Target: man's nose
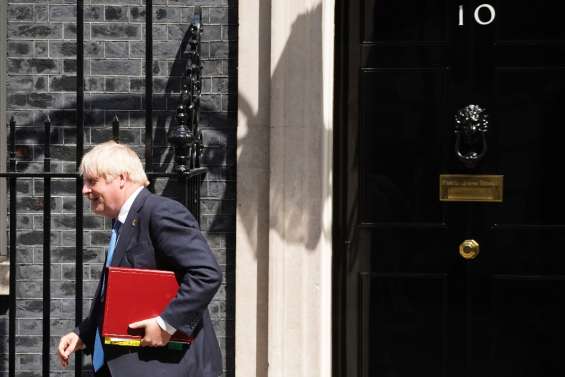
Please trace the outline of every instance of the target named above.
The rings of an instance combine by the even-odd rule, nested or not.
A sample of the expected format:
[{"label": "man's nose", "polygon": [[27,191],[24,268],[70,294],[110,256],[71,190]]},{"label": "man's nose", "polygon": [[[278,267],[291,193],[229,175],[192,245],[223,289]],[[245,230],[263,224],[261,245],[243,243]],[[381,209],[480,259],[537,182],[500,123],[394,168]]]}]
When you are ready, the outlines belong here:
[{"label": "man's nose", "polygon": [[82,194],[85,195],[91,192],[91,188],[85,183],[84,182],[82,189]]}]

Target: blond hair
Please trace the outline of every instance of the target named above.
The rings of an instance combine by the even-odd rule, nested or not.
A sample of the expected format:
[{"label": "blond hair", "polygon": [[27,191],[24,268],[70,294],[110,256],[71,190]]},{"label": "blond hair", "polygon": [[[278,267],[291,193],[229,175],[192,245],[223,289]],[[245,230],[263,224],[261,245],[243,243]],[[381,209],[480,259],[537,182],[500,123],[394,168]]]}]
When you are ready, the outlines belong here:
[{"label": "blond hair", "polygon": [[79,173],[84,176],[85,174],[91,176],[102,177],[108,181],[112,181],[114,177],[125,174],[131,182],[144,186],[148,186],[149,182],[144,170],[140,159],[136,153],[129,147],[111,140],[100,144],[96,146],[83,156],[79,169]]}]

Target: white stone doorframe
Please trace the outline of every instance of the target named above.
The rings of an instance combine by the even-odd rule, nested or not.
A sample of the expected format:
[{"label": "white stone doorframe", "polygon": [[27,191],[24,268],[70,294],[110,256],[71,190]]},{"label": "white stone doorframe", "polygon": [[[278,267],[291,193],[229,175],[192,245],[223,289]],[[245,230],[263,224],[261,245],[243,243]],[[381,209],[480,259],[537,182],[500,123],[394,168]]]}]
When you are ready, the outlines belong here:
[{"label": "white stone doorframe", "polygon": [[333,124],[334,0],[238,0],[238,72],[237,191],[236,269],[236,318],[235,363],[236,377],[331,376],[331,360],[332,248],[331,241]]}]

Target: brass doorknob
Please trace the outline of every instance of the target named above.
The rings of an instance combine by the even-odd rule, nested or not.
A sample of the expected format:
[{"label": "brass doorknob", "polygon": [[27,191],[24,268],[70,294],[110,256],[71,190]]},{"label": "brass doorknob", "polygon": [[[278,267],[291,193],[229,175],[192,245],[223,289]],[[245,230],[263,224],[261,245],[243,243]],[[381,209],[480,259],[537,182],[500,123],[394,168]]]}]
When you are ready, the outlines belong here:
[{"label": "brass doorknob", "polygon": [[465,259],[469,260],[473,259],[477,257],[479,253],[479,246],[478,242],[472,239],[468,240],[464,240],[460,245],[459,248],[459,252],[461,256]]}]

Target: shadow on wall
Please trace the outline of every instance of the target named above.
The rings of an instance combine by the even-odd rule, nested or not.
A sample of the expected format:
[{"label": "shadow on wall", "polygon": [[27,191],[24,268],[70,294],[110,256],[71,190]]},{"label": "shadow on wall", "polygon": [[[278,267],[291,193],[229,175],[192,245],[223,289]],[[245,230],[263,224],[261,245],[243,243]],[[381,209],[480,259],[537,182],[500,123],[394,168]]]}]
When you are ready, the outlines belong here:
[{"label": "shadow on wall", "polygon": [[[277,156],[284,152],[284,166],[277,166],[277,174],[266,178],[270,196],[269,211],[262,211],[258,202],[251,202],[238,208],[246,232],[251,239],[257,238],[253,233],[264,230],[257,225],[269,222],[269,212],[272,221],[283,218],[284,224],[271,224],[271,230],[283,230],[282,238],[291,243],[302,244],[309,250],[315,250],[322,234],[321,222],[323,202],[328,198],[295,197],[306,192],[321,193],[324,183],[317,173],[323,169],[322,144],[328,132],[324,126],[322,59],[322,4],[297,17],[284,48],[276,62],[266,63],[267,57],[260,56],[259,80],[270,80],[270,87],[268,82],[258,82],[259,101],[256,113],[244,94],[240,93],[238,107],[248,126],[246,134],[238,136],[238,165],[244,169],[258,167],[268,173],[278,161],[269,161],[269,142],[271,153],[276,150]],[[270,33],[270,22],[260,21],[260,34]],[[286,157],[293,154],[305,159],[290,161]],[[271,215],[284,210],[284,217]],[[256,158],[265,158],[266,163],[257,163]],[[258,54],[272,54],[269,49]],[[270,76],[270,65],[276,65]],[[253,145],[262,141],[267,146]],[[253,182],[237,184],[255,184]]]},{"label": "shadow on wall", "polygon": [[[76,149],[73,144],[76,140],[76,104],[74,94],[64,93],[61,101],[65,103],[57,110],[49,110],[53,101],[40,93],[10,95],[10,112],[15,114],[18,172],[42,171],[43,145],[45,141],[44,124],[48,116],[52,123],[50,138],[52,161],[74,162]],[[116,94],[112,93],[92,94],[85,90],[84,111],[84,119],[85,133],[90,128],[90,137],[85,139],[85,150],[96,144],[112,138],[112,122],[115,114],[120,122],[120,142],[132,145],[143,159],[144,153],[145,102],[144,95],[137,93]],[[174,150],[167,140],[169,128],[175,125],[175,115],[180,96],[180,90],[187,63],[186,51],[189,37],[188,32],[181,41],[171,68],[163,93],[153,94],[153,165],[151,171],[162,172],[172,169],[174,158]],[[213,100],[207,102],[204,95],[201,106],[201,127],[204,126],[203,135],[205,139],[208,131],[214,136],[203,142],[210,148],[205,151],[202,160],[213,176],[221,175],[220,169],[225,168],[226,154],[227,148],[219,148],[218,139],[227,140],[228,129],[225,125],[228,121],[228,116],[221,113]],[[76,170],[73,165],[62,170],[72,172]],[[67,102],[64,95],[71,95],[73,100]],[[174,193],[173,188],[167,188],[164,192]],[[17,111],[27,109],[31,105],[34,111]],[[214,137],[219,133],[221,137]]]}]

